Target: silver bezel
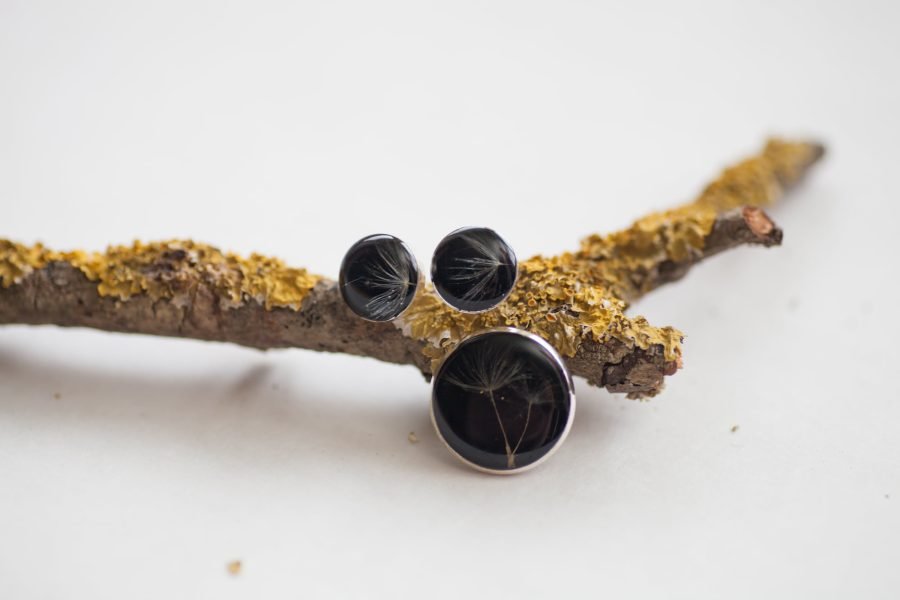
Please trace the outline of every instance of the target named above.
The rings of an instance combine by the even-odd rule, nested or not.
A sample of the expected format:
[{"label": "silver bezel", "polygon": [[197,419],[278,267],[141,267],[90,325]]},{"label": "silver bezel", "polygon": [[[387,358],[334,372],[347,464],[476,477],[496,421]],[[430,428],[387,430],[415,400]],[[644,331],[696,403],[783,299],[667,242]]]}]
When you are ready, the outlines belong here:
[{"label": "silver bezel", "polygon": [[[432,390],[430,408],[430,416],[433,427],[438,437],[451,454],[463,463],[472,468],[483,473],[498,475],[512,475],[527,471],[543,463],[555,453],[566,439],[572,426],[576,409],[576,400],[573,381],[571,375],[562,358],[554,347],[540,336],[520,329],[509,327],[498,327],[481,331],[464,339],[449,353],[440,362],[432,378]],[[567,386],[567,393],[569,397],[570,407],[569,415],[562,434],[552,448],[542,457],[530,464],[514,469],[492,469],[476,464],[462,456],[450,446],[437,425],[435,417],[435,394],[438,375],[449,357],[462,345],[486,335],[499,332],[512,333],[526,338],[538,344],[547,352],[557,368]]]},{"label": "silver bezel", "polygon": [[342,258],[342,268],[347,255],[356,245],[370,237],[381,236],[387,236],[398,241],[411,258],[417,269],[417,273],[416,286],[414,290],[412,299],[406,307],[396,315],[389,319],[383,320],[371,319],[354,311],[347,301],[344,295],[344,287],[341,283],[341,273],[344,269],[339,270],[338,287],[338,291],[341,297],[343,303],[353,315],[365,321],[373,323],[389,323],[399,318],[409,310],[415,301],[415,299],[422,289],[425,282],[425,276],[423,266],[406,242],[400,238],[391,234],[385,233],[373,233],[365,236],[359,239],[350,246]]},{"label": "silver bezel", "polygon": [[433,290],[440,300],[457,312],[464,314],[482,314],[494,309],[505,301],[515,288],[519,277],[519,263],[517,255],[511,245],[492,228],[481,226],[464,226],[456,229],[445,235],[438,243],[437,248],[448,238],[462,231],[469,229],[485,229],[490,231],[503,241],[509,249],[515,263],[514,279],[512,285],[503,297],[490,307],[485,309],[476,311],[460,309],[447,300],[441,293],[437,286],[433,285],[435,268],[434,255],[432,253],[432,259],[429,270]]}]

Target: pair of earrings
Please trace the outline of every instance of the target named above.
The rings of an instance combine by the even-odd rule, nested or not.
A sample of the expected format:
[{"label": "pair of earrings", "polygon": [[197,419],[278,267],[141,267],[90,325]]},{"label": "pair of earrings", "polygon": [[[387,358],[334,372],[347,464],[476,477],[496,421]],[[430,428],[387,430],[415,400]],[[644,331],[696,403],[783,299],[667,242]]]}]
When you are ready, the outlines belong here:
[{"label": "pair of earrings", "polygon": [[[515,255],[507,243],[492,229],[469,227],[450,232],[438,245],[432,258],[431,275],[435,290],[441,298],[451,306],[463,312],[476,313],[489,310],[504,300],[512,290],[516,280],[517,264]],[[422,280],[416,259],[406,244],[398,238],[384,233],[365,237],[352,246],[345,256],[341,267],[339,284],[344,301],[360,317],[373,321],[388,321],[397,318],[409,307]]]},{"label": "pair of earrings", "polygon": [[[524,471],[544,461],[564,440],[572,424],[575,408],[573,385],[567,367],[555,349],[541,337],[515,328],[499,328],[480,332],[463,340],[447,355],[434,374],[432,386],[431,418],[439,437],[454,455],[470,466],[485,472],[506,474]],[[517,264],[514,252],[498,234],[489,228],[470,227],[451,232],[438,244],[431,263],[431,278],[436,292],[447,304],[462,312],[479,313],[499,305],[516,285]],[[402,240],[384,233],[365,237],[350,248],[341,265],[339,285],[344,301],[355,314],[370,321],[391,321],[408,309],[423,279],[413,254]]]}]

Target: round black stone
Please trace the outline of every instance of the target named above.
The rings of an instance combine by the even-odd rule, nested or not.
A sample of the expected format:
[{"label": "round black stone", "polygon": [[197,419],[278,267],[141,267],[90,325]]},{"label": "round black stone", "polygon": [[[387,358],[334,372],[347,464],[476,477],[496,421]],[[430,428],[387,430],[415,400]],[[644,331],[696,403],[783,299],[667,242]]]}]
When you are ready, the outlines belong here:
[{"label": "round black stone", "polygon": [[460,343],[444,361],[434,376],[432,403],[433,420],[439,435],[457,456],[474,467],[494,472],[514,472],[533,465],[561,443],[568,431],[575,409],[571,378],[562,360],[553,348],[536,336],[519,330],[503,329],[477,334]]},{"label": "round black stone", "polygon": [[442,299],[453,307],[466,312],[481,312],[492,308],[504,300],[511,291],[516,281],[517,263],[515,255],[509,246],[496,232],[487,228],[467,227],[452,232],[439,243],[432,260],[431,275],[435,289]]},{"label": "round black stone", "polygon": [[375,234],[359,240],[348,250],[341,264],[339,286],[344,302],[358,315],[370,321],[388,321],[397,317],[408,307],[414,297],[419,280],[419,270],[413,255],[404,242],[397,238],[386,234]]}]

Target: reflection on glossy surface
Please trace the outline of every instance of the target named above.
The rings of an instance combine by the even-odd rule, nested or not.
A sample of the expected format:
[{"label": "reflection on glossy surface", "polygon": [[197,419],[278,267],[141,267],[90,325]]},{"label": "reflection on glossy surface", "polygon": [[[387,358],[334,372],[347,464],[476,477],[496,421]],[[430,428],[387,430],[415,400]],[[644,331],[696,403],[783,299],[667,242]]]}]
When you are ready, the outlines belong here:
[{"label": "reflection on glossy surface", "polygon": [[492,229],[469,227],[452,232],[439,243],[433,257],[431,274],[435,289],[446,302],[457,309],[468,312],[480,312],[490,309],[504,300],[515,284],[517,264],[515,255],[507,243]]},{"label": "reflection on glossy surface", "polygon": [[362,239],[352,246],[345,256],[341,265],[339,285],[344,301],[357,315],[372,321],[387,321],[397,317],[409,306],[415,294],[419,278],[419,272],[414,257],[405,244],[397,238],[386,234],[375,234]]},{"label": "reflection on glossy surface", "polygon": [[535,336],[518,330],[499,330],[479,334],[461,343],[448,357],[435,374],[432,403],[434,422],[439,434],[453,452],[466,462],[485,470],[510,472],[526,468],[546,456],[564,439],[575,410],[570,377],[561,360],[550,346]]}]

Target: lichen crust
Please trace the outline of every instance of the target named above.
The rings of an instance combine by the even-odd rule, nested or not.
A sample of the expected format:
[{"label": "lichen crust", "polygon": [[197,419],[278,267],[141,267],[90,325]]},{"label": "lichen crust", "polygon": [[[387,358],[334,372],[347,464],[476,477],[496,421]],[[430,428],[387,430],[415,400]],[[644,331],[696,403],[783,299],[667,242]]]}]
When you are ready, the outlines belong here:
[{"label": "lichen crust", "polygon": [[90,280],[96,282],[98,295],[125,301],[138,294],[146,294],[154,300],[168,299],[179,305],[187,305],[200,284],[205,284],[217,294],[222,307],[234,308],[251,299],[269,309],[279,307],[299,310],[304,299],[321,278],[301,268],[288,267],[280,259],[253,254],[246,258],[232,253],[225,253],[212,246],[187,240],[172,240],[148,243],[136,241],[129,246],[111,246],[103,253],[79,251],[61,252],[48,249],[39,243],[29,246],[0,239],[0,285],[7,287],[19,282],[34,270],[43,268],[53,262],[65,262],[78,269]]},{"label": "lichen crust", "polygon": [[662,349],[666,360],[680,366],[683,334],[675,328],[651,326],[642,316],[630,317],[625,314],[629,302],[647,291],[646,286],[655,279],[646,275],[668,263],[681,263],[699,259],[718,216],[722,213],[741,206],[768,206],[777,200],[785,187],[794,183],[821,154],[822,146],[771,139],[762,153],[727,169],[693,201],[670,210],[651,214],[637,221],[629,228],[606,235],[592,235],[584,239],[578,251],[551,257],[536,256],[521,264],[516,286],[505,302],[490,311],[474,315],[460,313],[443,304],[430,287],[419,295],[410,308],[396,323],[406,334],[428,342],[424,350],[435,365],[461,340],[482,329],[500,326],[519,327],[549,340],[564,356],[574,356],[585,339],[591,339],[601,344],[612,339],[647,350],[654,346]]}]

